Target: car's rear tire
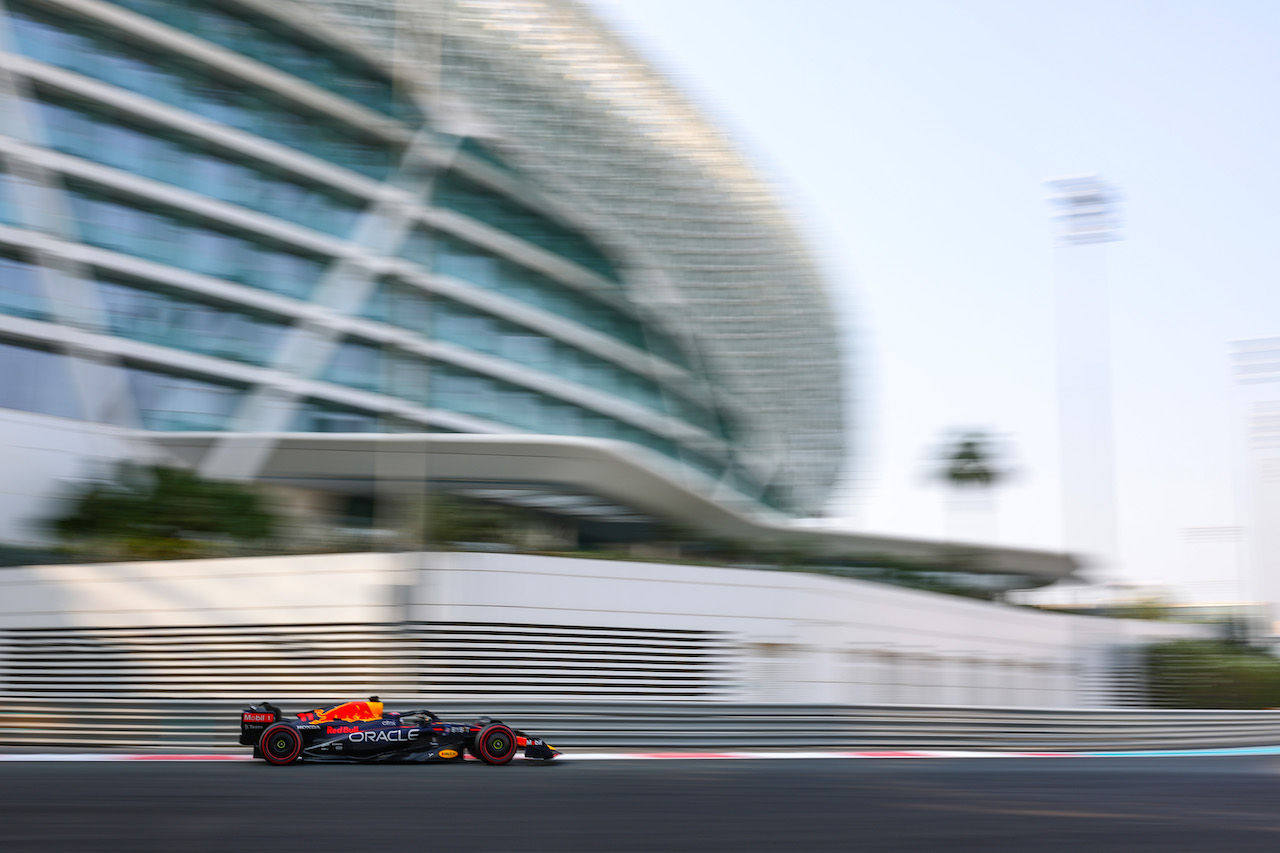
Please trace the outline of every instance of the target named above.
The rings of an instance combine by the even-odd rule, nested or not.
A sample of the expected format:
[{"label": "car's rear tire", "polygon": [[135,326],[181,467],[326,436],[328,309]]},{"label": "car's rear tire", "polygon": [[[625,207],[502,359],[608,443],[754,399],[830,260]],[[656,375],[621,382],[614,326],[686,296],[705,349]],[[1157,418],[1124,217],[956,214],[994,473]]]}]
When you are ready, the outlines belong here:
[{"label": "car's rear tire", "polygon": [[261,736],[258,747],[264,760],[271,764],[284,765],[292,763],[299,758],[302,748],[302,739],[300,734],[293,726],[286,724],[277,724],[267,728]]},{"label": "car's rear tire", "polygon": [[515,732],[507,726],[499,723],[495,723],[484,727],[475,737],[472,753],[483,762],[493,765],[502,765],[508,763],[515,757],[517,750],[517,742]]}]

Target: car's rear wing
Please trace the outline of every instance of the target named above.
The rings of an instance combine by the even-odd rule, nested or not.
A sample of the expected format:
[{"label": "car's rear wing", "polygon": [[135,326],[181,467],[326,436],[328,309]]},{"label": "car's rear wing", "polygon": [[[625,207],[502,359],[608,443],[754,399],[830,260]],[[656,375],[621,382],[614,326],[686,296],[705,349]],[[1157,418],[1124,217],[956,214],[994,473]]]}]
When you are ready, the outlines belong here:
[{"label": "car's rear wing", "polygon": [[257,705],[252,705],[241,712],[241,730],[239,741],[240,745],[256,745],[263,731],[269,726],[279,721],[282,716],[281,709],[265,701]]}]

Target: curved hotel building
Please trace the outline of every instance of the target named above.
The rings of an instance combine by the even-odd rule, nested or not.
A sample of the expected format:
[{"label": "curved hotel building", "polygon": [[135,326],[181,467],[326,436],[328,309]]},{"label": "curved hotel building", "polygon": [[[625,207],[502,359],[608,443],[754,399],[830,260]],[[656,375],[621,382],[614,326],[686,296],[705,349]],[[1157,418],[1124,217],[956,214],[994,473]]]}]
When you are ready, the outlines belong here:
[{"label": "curved hotel building", "polygon": [[[379,479],[414,481],[587,523],[680,522],[746,538],[785,528],[789,519],[820,514],[844,465],[847,424],[837,321],[820,275],[767,185],[686,100],[587,12],[566,0],[34,0],[0,0],[0,438],[9,454],[0,539],[13,541],[66,482],[98,474],[105,462],[123,457],[176,459],[214,477],[261,480],[320,494],[358,496]],[[925,543],[814,533],[824,549],[928,553]],[[1053,555],[1000,552],[1010,571],[1050,579],[1071,570]]]}]

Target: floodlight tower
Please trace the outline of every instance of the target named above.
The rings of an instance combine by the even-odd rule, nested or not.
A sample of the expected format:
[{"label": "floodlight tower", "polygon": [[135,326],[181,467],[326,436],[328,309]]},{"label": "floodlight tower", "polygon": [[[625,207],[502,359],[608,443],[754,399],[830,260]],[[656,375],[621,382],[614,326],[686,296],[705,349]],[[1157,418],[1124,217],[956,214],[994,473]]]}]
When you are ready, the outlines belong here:
[{"label": "floodlight tower", "polygon": [[1231,369],[1236,385],[1236,421],[1244,427],[1237,446],[1238,496],[1245,513],[1246,540],[1252,572],[1242,580],[1241,601],[1254,597],[1265,607],[1268,633],[1275,634],[1280,614],[1280,529],[1274,522],[1280,515],[1280,337],[1235,341],[1231,346]]},{"label": "floodlight tower", "polygon": [[1058,350],[1058,390],[1064,545],[1081,556],[1095,569],[1115,564],[1117,547],[1106,257],[1106,244],[1119,239],[1118,192],[1094,174],[1047,180],[1056,220],[1055,274]]}]

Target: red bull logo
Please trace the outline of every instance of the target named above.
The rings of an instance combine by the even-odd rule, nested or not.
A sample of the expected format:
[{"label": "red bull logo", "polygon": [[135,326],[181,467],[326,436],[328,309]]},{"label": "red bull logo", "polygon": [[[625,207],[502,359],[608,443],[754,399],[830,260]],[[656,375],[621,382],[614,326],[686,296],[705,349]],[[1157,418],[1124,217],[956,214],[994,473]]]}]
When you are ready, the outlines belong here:
[{"label": "red bull logo", "polygon": [[326,734],[340,734],[351,733],[359,731],[359,728],[355,726],[330,726],[326,728]]}]

